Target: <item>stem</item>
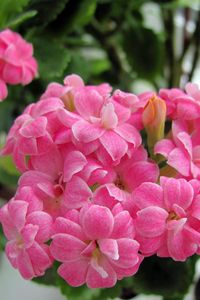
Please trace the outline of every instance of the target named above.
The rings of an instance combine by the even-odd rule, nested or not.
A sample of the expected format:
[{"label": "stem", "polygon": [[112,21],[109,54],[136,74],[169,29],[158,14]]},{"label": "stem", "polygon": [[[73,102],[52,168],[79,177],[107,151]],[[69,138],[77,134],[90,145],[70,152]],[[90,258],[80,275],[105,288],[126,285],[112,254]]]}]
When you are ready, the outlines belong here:
[{"label": "stem", "polygon": [[168,61],[169,71],[168,82],[168,86],[169,88],[173,86],[174,80],[174,74],[175,58],[173,46],[174,27],[173,13],[169,8],[168,10],[164,9],[163,8],[162,12],[165,30],[167,33],[166,41],[165,42],[167,59]]},{"label": "stem", "polygon": [[114,44],[110,42],[108,36],[104,35],[94,24],[90,24],[92,25],[87,26],[87,31],[94,36],[97,41],[99,42],[102,47],[106,52],[109,59],[112,65],[112,71],[116,78],[116,81],[119,82],[121,81],[121,77],[124,72],[123,65],[120,58],[116,48]]},{"label": "stem", "polygon": [[193,57],[191,70],[188,77],[188,80],[191,81],[194,74],[194,72],[196,68],[200,52],[200,10],[198,13],[196,25],[196,28],[193,35],[195,51],[194,50],[194,55]]}]

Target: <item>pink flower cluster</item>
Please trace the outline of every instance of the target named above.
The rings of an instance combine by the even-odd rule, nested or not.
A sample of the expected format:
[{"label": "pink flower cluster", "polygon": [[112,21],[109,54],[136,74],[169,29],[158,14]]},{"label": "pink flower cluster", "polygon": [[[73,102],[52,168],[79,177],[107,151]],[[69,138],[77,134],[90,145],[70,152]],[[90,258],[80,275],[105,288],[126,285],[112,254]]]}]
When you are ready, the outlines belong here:
[{"label": "pink flower cluster", "polygon": [[[178,261],[183,261],[193,254],[200,254],[200,156],[199,125],[200,93],[196,85],[191,84],[186,87],[187,94],[177,89],[159,91],[159,97],[166,103],[168,120],[172,120],[172,129],[166,139],[160,140],[155,147],[155,153],[162,153],[162,159],[167,159],[168,167],[176,170],[175,178],[169,178],[160,170],[155,160],[151,159],[142,143],[143,113],[151,99],[151,105],[145,115],[148,120],[148,129],[151,125],[149,116],[157,96],[151,92],[139,96],[117,90],[111,94],[112,89],[107,83],[96,86],[86,85],[78,75],[69,75],[64,80],[64,85],[51,83],[38,102],[28,106],[21,116],[17,118],[8,135],[5,146],[1,151],[1,155],[11,155],[17,167],[22,173],[15,196],[0,209],[0,220],[7,238],[6,253],[13,267],[18,269],[25,279],[42,276],[55,260],[60,263],[57,272],[67,283],[75,287],[85,284],[90,288],[113,287],[117,281],[136,273],[144,257],[156,254],[161,257],[169,257]],[[156,120],[152,123],[156,130]]]},{"label": "pink flower cluster", "polygon": [[9,29],[0,32],[0,101],[6,98],[8,93],[7,88],[7,84],[11,84],[13,85],[17,84],[21,84],[25,85],[31,82],[34,77],[36,76],[37,72],[37,63],[33,55],[33,49],[32,45],[24,40],[18,33],[14,32]]}]

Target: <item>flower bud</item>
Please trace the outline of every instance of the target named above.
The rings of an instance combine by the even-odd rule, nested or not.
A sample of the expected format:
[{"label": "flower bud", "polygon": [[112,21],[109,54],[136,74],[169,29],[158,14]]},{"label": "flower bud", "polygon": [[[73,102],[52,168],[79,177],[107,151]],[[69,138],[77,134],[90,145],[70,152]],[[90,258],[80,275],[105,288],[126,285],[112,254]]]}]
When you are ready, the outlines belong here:
[{"label": "flower bud", "polygon": [[153,154],[153,148],[156,142],[160,140],[164,137],[164,130],[166,115],[166,106],[165,101],[159,98],[155,95],[154,96],[150,98],[145,107],[142,115],[143,123],[147,133],[147,142],[150,154],[154,155]]}]

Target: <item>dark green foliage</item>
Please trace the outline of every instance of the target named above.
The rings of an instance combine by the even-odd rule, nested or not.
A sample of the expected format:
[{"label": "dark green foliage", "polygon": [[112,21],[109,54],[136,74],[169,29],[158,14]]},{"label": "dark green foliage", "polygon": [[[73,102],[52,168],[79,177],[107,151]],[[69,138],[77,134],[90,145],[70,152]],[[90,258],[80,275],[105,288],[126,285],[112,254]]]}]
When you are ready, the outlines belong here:
[{"label": "dark green foliage", "polygon": [[133,278],[133,285],[134,289],[137,293],[152,294],[162,295],[167,298],[174,297],[174,298],[181,297],[186,294],[193,280],[195,269],[195,265],[197,258],[196,256],[191,257],[185,262],[176,262],[169,258],[159,258],[155,256],[144,259],[142,263],[138,272]]},{"label": "dark green foliage", "polygon": [[163,50],[163,45],[161,40],[159,36],[151,30],[147,28],[132,25],[132,26],[128,27],[124,32],[122,43],[125,52],[129,63],[133,71],[136,72],[138,77],[152,80],[153,78],[155,79],[158,74],[162,76],[163,68],[162,62]]}]

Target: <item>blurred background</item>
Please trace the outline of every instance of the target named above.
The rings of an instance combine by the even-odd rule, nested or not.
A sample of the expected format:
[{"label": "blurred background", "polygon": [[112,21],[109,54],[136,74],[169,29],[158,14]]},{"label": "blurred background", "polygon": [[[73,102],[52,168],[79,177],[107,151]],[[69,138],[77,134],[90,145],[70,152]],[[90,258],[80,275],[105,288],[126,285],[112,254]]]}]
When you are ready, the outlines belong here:
[{"label": "blurred background", "polygon": [[[0,0],[0,30],[10,28],[18,32],[26,39],[33,44],[35,56],[39,64],[39,76],[29,86],[9,86],[9,97],[0,105],[0,145],[4,144],[6,135],[14,120],[24,109],[29,103],[37,101],[40,95],[45,89],[48,83],[53,81],[62,82],[64,77],[71,73],[76,73],[83,77],[86,83],[98,84],[104,82],[108,82],[115,88],[133,92],[137,94],[149,90],[156,91],[163,88],[179,87],[183,88],[188,81],[200,83],[200,0],[64,0]],[[13,270],[2,253],[0,257],[0,289],[1,299],[8,300],[20,299],[24,300],[28,299],[59,300],[64,299],[57,289],[38,286],[32,282],[27,282],[20,278],[17,271]],[[1,204],[10,199],[14,193],[19,175],[10,158],[0,158],[0,198]],[[5,242],[1,231],[0,236],[0,247],[3,251]],[[150,299],[161,300],[155,297],[144,298],[144,296],[138,296],[137,300]],[[193,288],[186,300],[192,300]]]}]

